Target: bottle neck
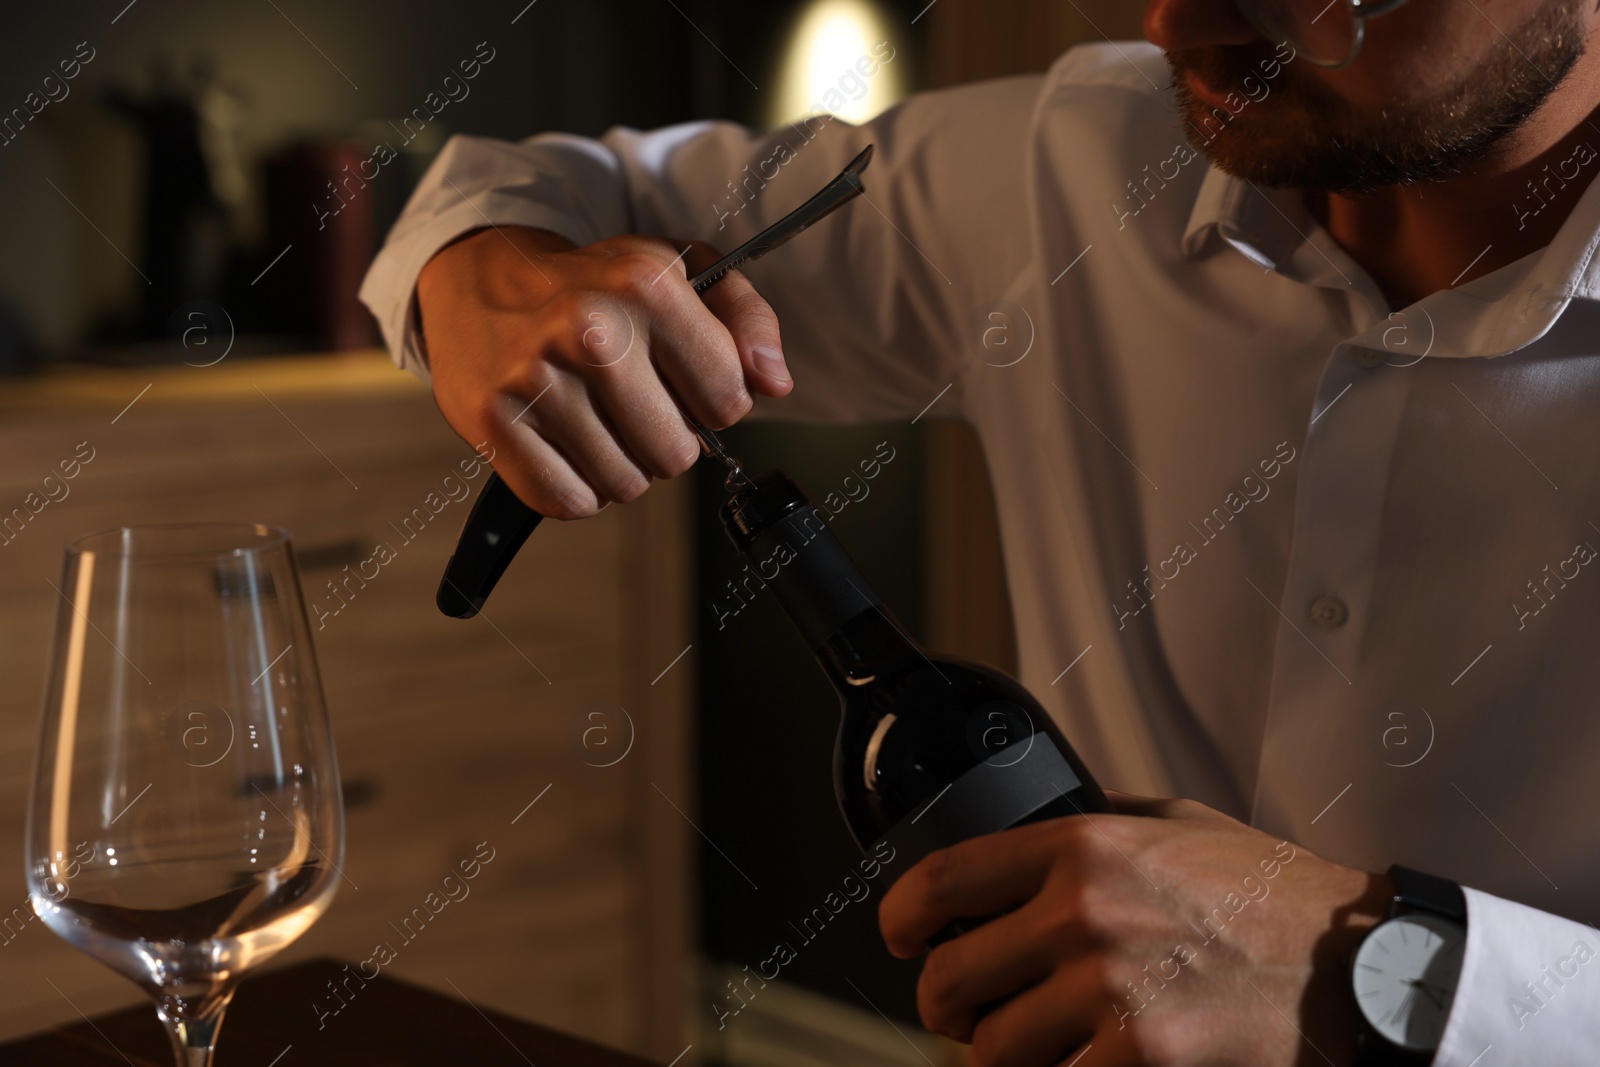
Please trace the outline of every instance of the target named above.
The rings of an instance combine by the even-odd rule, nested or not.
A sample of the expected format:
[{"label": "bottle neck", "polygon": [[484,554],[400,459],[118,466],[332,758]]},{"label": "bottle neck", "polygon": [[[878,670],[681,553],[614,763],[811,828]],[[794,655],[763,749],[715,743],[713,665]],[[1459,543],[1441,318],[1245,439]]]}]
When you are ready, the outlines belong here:
[{"label": "bottle neck", "polygon": [[922,655],[920,648],[902,630],[882,605],[860,612],[828,636],[816,650],[819,661],[835,686],[841,689],[868,684],[891,665]]},{"label": "bottle neck", "polygon": [[[741,548],[752,569],[764,584],[769,585],[808,645],[817,654],[847,627],[864,649],[874,649],[887,641],[865,636],[880,628],[870,621],[875,618],[886,631],[896,631],[882,610],[880,598],[853,564],[816,508],[805,503],[748,536]],[[847,641],[842,662],[849,662],[851,644]]]}]

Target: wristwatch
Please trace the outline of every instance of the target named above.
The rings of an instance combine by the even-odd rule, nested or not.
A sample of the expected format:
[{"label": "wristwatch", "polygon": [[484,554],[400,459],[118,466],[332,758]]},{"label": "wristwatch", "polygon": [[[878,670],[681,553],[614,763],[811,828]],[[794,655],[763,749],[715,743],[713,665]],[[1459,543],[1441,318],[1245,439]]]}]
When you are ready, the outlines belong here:
[{"label": "wristwatch", "polygon": [[1351,981],[1363,1024],[1358,1039],[1357,1067],[1418,1067],[1432,1063],[1442,1038],[1460,977],[1466,940],[1466,909],[1463,889],[1453,882],[1395,864],[1387,872],[1396,886],[1385,920],[1370,930],[1352,958]]}]

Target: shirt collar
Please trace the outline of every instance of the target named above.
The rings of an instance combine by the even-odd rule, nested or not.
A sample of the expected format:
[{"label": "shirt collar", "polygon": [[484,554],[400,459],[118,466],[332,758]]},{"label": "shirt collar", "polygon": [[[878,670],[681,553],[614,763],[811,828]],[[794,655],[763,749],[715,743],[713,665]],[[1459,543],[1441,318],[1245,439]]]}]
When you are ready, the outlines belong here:
[{"label": "shirt collar", "polygon": [[[1415,312],[1427,319],[1433,356],[1502,356],[1543,337],[1572,300],[1600,301],[1600,178],[1589,185],[1549,245],[1467,284],[1432,294],[1409,308],[1381,315],[1350,343],[1382,345],[1381,335],[1399,317],[1409,317]],[[1368,274],[1317,224],[1295,190],[1262,188],[1208,164],[1180,245],[1185,258],[1199,259],[1213,234],[1263,268],[1309,285],[1352,290],[1366,296],[1375,309],[1388,307]]]}]

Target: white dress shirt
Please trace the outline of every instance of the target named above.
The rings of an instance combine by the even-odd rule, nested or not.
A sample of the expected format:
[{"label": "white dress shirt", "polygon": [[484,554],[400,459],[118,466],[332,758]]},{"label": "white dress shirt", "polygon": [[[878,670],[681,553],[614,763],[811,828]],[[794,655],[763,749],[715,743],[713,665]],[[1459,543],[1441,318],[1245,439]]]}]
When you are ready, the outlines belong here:
[{"label": "white dress shirt", "polygon": [[[1161,52],[1145,42],[1075,48],[1047,73],[919,94],[862,127],[838,121],[759,134],[729,123],[695,123],[648,133],[617,127],[598,140],[546,134],[518,143],[452,138],[391,234],[361,290],[399,362],[426,377],[426,353],[414,328],[413,289],[420,267],[451,237],[488,223],[545,227],[582,244],[631,231],[703,239],[727,250],[803,201],[869,142],[878,145],[865,198],[747,271],[778,313],[796,391],[759,407],[764,414],[825,421],[961,416],[979,430],[996,492],[1025,684],[1046,704],[1104,785],[1143,794],[1191,796],[1352,867],[1378,871],[1397,861],[1468,885],[1469,929],[1463,977],[1437,1063],[1444,1067],[1600,1063],[1600,934],[1590,925],[1600,887],[1600,350],[1600,181],[1591,185],[1547,249],[1394,313],[1372,280],[1315,222],[1296,193],[1252,187],[1188,156]],[[793,155],[730,216],[730,186],[783,142]]]}]

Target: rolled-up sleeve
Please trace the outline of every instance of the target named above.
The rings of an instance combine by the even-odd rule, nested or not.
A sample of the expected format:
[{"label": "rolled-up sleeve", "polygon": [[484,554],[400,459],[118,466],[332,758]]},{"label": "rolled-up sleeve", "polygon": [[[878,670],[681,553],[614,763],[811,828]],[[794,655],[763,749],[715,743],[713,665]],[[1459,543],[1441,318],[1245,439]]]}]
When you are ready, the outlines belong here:
[{"label": "rolled-up sleeve", "polygon": [[1600,939],[1595,928],[1468,888],[1468,935],[1461,978],[1435,1067],[1589,1067],[1600,1062]]}]

